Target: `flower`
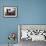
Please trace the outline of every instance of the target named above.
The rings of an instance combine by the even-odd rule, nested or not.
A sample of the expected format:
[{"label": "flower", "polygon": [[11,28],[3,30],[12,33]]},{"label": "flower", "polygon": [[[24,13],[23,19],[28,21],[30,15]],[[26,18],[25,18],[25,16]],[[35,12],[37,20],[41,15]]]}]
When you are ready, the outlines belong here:
[{"label": "flower", "polygon": [[16,34],[14,32],[12,33],[10,33],[8,37],[9,40],[14,40],[15,42]]}]

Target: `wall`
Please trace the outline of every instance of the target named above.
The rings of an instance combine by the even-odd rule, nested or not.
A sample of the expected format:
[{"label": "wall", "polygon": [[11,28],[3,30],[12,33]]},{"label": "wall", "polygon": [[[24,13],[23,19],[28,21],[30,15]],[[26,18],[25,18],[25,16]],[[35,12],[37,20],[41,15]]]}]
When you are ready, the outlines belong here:
[{"label": "wall", "polygon": [[[0,0],[0,44],[7,44],[9,42],[8,38],[8,34],[11,32],[16,32],[16,36],[18,34],[17,31],[18,33],[17,29],[17,25],[18,17],[14,18],[5,18],[3,15],[3,8],[6,6],[16,6],[17,8],[18,4],[18,0]],[[18,43],[17,38],[15,42],[17,43],[17,41]]]},{"label": "wall", "polygon": [[[13,31],[11,32],[16,32],[17,33],[18,32],[17,27],[18,24],[46,24],[46,0],[0,0],[0,44],[5,44],[6,43],[7,45],[8,41],[7,37],[9,33],[10,32]],[[18,16],[15,18],[4,18],[3,15],[3,7],[5,6],[16,6],[18,9]],[[16,42],[17,44],[17,39]],[[1,4],[1,2],[2,2],[2,3]]]}]

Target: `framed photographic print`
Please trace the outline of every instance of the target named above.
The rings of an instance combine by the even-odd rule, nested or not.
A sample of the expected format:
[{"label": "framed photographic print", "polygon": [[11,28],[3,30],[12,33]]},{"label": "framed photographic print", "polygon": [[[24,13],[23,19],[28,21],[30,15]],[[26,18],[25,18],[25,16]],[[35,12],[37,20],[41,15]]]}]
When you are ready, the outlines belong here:
[{"label": "framed photographic print", "polygon": [[18,27],[18,41],[21,42],[21,40],[25,40],[38,41],[46,41],[46,25],[44,24],[19,24]]},{"label": "framed photographic print", "polygon": [[16,17],[17,15],[17,8],[15,7],[4,7],[4,17]]}]

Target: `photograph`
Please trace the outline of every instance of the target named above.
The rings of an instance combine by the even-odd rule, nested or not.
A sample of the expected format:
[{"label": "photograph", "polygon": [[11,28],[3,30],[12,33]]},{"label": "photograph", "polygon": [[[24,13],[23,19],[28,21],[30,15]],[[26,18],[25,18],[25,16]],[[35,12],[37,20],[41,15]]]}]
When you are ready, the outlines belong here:
[{"label": "photograph", "polygon": [[17,8],[15,7],[4,7],[4,17],[16,17],[17,15]]},{"label": "photograph", "polygon": [[46,41],[46,25],[32,25],[30,24],[26,25],[28,24],[23,25],[25,24],[20,25],[22,24],[18,25],[18,31],[19,29],[18,33],[20,33],[20,37],[19,38],[21,42],[21,40],[25,40],[28,41],[26,40],[37,41]]}]

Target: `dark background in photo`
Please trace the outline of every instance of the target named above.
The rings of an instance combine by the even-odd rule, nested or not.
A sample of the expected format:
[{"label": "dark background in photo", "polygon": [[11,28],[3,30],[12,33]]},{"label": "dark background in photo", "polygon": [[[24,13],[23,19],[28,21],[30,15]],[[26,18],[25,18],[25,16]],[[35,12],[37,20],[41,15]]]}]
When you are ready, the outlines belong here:
[{"label": "dark background in photo", "polygon": [[[13,9],[6,9],[6,11],[5,15],[8,16],[15,16],[16,12],[15,14],[15,8],[12,12],[11,10]],[[10,12],[9,13],[9,11],[10,11]]]}]

